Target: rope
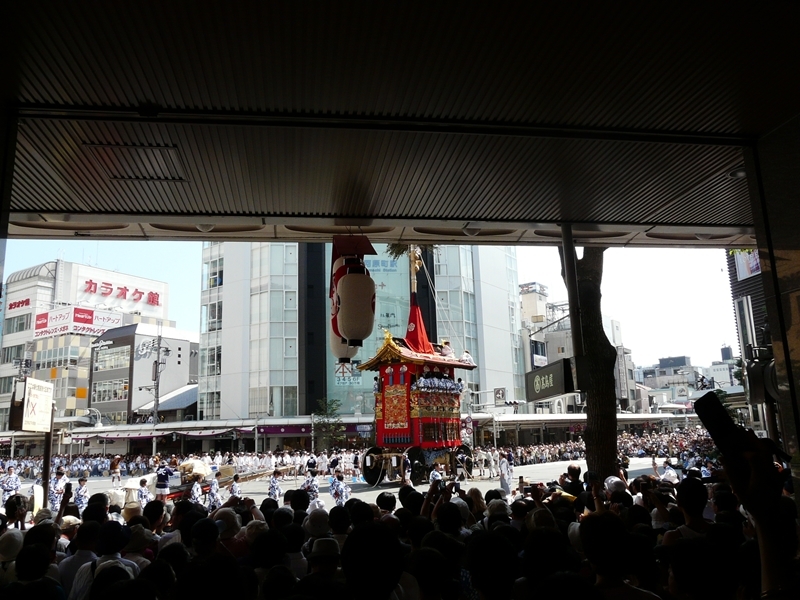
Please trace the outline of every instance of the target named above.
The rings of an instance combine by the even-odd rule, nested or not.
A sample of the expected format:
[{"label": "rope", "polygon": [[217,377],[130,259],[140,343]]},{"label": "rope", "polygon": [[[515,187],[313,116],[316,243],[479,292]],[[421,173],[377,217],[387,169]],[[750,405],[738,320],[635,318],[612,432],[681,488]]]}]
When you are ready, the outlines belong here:
[{"label": "rope", "polygon": [[449,327],[451,333],[447,337],[452,338],[456,337],[454,328],[450,317],[449,302],[446,309],[441,306],[436,289],[429,271],[424,261],[421,261],[428,283],[433,292],[434,301],[438,311],[441,307],[443,313],[445,313],[447,318],[443,320]]}]

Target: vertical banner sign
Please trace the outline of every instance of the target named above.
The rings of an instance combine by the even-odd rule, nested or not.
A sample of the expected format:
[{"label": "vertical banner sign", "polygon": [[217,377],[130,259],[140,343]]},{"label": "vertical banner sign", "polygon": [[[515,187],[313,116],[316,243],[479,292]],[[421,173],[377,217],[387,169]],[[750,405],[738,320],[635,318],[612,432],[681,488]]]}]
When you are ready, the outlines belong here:
[{"label": "vertical banner sign", "polygon": [[24,406],[22,429],[24,431],[46,433],[50,431],[51,425],[52,409],[54,385],[52,383],[31,378],[27,378],[25,387]]}]

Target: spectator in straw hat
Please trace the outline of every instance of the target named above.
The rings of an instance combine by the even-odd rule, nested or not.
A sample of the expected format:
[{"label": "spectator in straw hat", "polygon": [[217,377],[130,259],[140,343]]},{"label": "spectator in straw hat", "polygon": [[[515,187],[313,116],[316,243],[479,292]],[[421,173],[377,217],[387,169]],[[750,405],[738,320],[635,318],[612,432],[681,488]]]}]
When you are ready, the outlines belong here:
[{"label": "spectator in straw hat", "polygon": [[236,559],[241,558],[247,555],[249,551],[249,547],[246,540],[242,537],[238,537],[242,527],[242,523],[241,516],[236,513],[232,508],[223,508],[216,511],[214,518],[219,529],[219,534],[220,544],[224,546]]},{"label": "spectator in straw hat", "polygon": [[316,509],[311,511],[304,521],[302,527],[310,537],[303,546],[303,554],[307,557],[313,549],[314,541],[320,538],[325,538],[329,537],[330,529],[327,512],[322,509]]},{"label": "spectator in straw hat", "polygon": [[125,558],[134,562],[139,566],[140,570],[143,570],[152,562],[143,554],[147,553],[150,546],[156,539],[155,535],[141,524],[137,524],[130,527],[131,533],[130,539],[122,551]]},{"label": "spectator in straw hat", "polygon": [[76,535],[78,527],[82,520],[70,515],[62,517],[60,532],[60,536],[57,542],[57,551],[67,553],[70,544]]},{"label": "spectator in straw hat", "polygon": [[59,575],[65,594],[69,595],[76,574],[79,568],[85,564],[97,559],[95,552],[99,536],[100,528],[100,524],[94,521],[90,521],[79,526],[71,545],[73,550],[72,555],[67,557],[58,564]]},{"label": "spectator in straw hat", "polygon": [[345,588],[339,566],[341,556],[338,542],[332,538],[321,538],[316,540],[308,557],[310,574],[299,581],[295,589],[298,596],[307,597],[344,597]]},{"label": "spectator in straw hat", "polygon": [[134,517],[142,515],[142,507],[140,503],[136,501],[127,502],[121,512],[122,517],[126,523]]},{"label": "spectator in straw hat", "polygon": [[22,547],[24,538],[22,531],[18,529],[10,529],[0,537],[0,587],[4,586],[8,582],[6,576],[9,569],[13,567],[13,563]]}]

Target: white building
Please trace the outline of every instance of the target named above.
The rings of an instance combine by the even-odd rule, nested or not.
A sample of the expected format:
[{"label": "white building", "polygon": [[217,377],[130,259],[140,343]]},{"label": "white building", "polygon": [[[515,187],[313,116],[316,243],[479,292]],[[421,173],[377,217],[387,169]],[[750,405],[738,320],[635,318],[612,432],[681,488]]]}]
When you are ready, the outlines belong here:
[{"label": "white building", "polygon": [[[350,366],[335,365],[328,343],[330,324],[328,292],[331,244],[205,242],[204,246],[198,400],[198,419],[259,419],[258,429],[272,445],[306,446],[309,442],[310,415],[321,398],[340,400],[342,415],[369,415],[373,410],[372,381]],[[425,299],[424,284],[432,289],[427,297],[436,312],[436,339],[449,341],[458,356],[468,349],[480,368],[462,375],[472,390],[479,391],[507,388],[507,398],[524,400],[524,373],[518,304],[515,249],[502,247],[440,246],[434,250],[430,267],[419,273],[421,305]],[[376,285],[375,330],[353,360],[353,365],[373,355],[387,330],[399,337],[405,335],[410,295],[408,260],[392,260],[385,252],[385,245],[376,244],[377,255],[364,257]],[[278,428],[270,423],[296,416],[299,424]],[[358,434],[354,422],[347,435]],[[475,402],[488,401],[492,396],[485,395]]]},{"label": "white building", "polygon": [[164,320],[168,312],[169,288],[167,283],[155,280],[60,260],[55,260],[10,274],[5,284],[2,354],[0,362],[0,432],[8,429],[8,415],[14,381],[24,373],[51,382],[55,385],[56,417],[72,417],[88,408],[88,391],[90,348],[92,340],[109,329],[125,324],[146,321]]},{"label": "white building", "polygon": [[[522,319],[530,338],[528,354],[530,359],[526,364],[528,370],[543,367],[574,356],[570,318],[567,302],[547,303],[547,288],[535,282],[520,285],[520,304],[522,308]],[[614,373],[617,398],[620,410],[634,410],[638,399],[635,375],[635,366],[632,360],[631,350],[625,347],[623,342],[620,322],[604,315],[603,327],[610,344],[615,347],[617,355]],[[555,398],[551,401],[539,402],[537,407],[526,407],[528,412],[556,410],[561,406],[570,412],[583,410],[572,394],[564,394],[562,398]]]}]

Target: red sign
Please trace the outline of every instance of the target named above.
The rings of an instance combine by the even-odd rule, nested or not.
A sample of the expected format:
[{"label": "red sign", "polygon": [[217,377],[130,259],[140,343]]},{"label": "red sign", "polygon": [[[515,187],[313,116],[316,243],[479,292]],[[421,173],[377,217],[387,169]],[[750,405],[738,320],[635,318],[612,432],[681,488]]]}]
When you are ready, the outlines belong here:
[{"label": "red sign", "polygon": [[36,316],[35,329],[42,329],[48,327],[48,314],[44,313]]},{"label": "red sign", "polygon": [[74,308],[74,322],[78,323],[89,324],[94,324],[94,311],[90,309],[82,308]]},{"label": "red sign", "polygon": [[9,303],[7,309],[12,310],[23,307],[30,306],[30,297],[25,299],[16,301]]}]

